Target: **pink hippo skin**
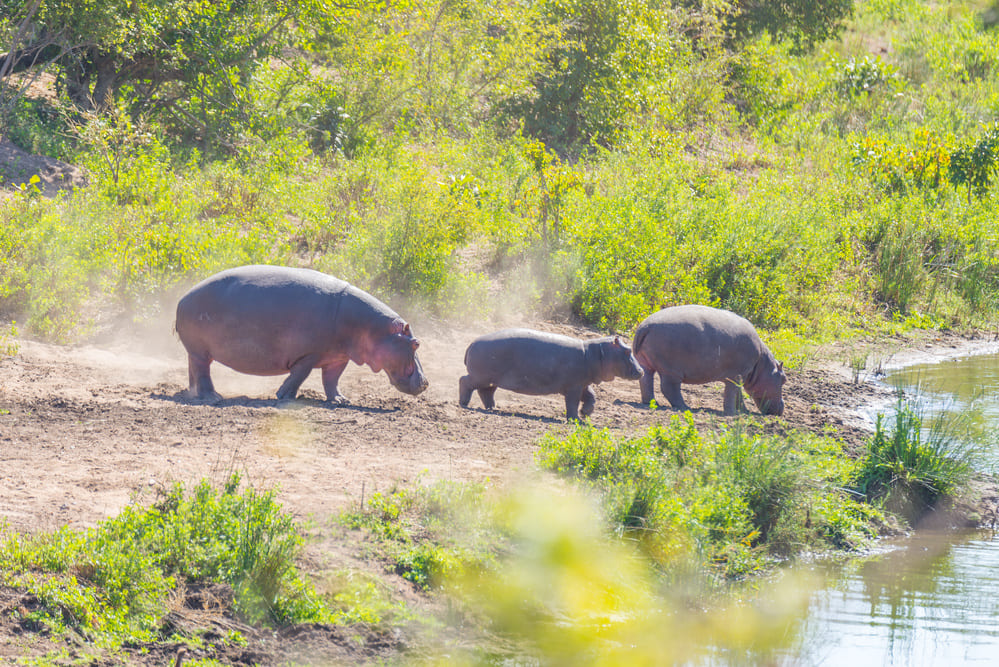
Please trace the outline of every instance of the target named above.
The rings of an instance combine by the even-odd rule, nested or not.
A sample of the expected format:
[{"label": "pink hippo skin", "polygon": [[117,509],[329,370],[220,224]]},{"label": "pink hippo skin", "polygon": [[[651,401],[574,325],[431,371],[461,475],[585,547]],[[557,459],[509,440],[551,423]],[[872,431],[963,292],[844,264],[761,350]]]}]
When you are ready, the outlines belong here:
[{"label": "pink hippo skin", "polygon": [[465,363],[468,373],[459,379],[459,404],[467,408],[473,391],[477,391],[485,408],[494,408],[494,395],[497,388],[530,395],[564,394],[567,419],[572,420],[592,414],[596,397],[589,385],[612,380],[617,377],[634,380],[642,376],[642,371],[628,346],[617,337],[608,337],[586,340],[526,329],[506,329],[482,336],[473,341],[466,350]]},{"label": "pink hippo skin", "polygon": [[263,265],[234,268],[217,273],[192,288],[178,303],[175,328],[189,356],[189,392],[201,400],[218,401],[221,397],[215,392],[209,370],[213,360],[242,373],[254,375],[288,375],[276,394],[279,399],[293,399],[313,368],[320,368],[327,400],[338,404],[348,401],[338,390],[338,382],[349,361],[369,365],[373,372],[385,370],[393,386],[403,392],[417,396],[429,385],[415,352],[419,345],[408,324],[381,301],[339,279],[313,270]]},{"label": "pink hippo skin", "polygon": [[783,415],[782,388],[786,381],[782,363],[777,362],[748,320],[729,311],[697,305],[685,305],[663,309],[645,319],[636,330],[634,341],[634,353],[645,373],[640,382],[642,403],[647,405],[654,399],[654,374],[659,373],[663,395],[675,410],[689,410],[681,395],[681,383],[698,384],[716,381],[724,382],[724,411],[728,416],[745,409],[739,383],[752,398],[763,415]]}]

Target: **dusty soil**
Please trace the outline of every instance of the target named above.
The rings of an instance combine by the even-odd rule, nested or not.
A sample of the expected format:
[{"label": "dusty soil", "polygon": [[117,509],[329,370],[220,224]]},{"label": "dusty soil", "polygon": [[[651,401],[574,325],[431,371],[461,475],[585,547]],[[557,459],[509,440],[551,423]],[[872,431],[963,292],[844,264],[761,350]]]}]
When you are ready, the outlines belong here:
[{"label": "dusty soil", "polygon": [[71,190],[75,187],[83,187],[86,183],[86,176],[80,168],[49,157],[31,154],[11,143],[0,141],[0,197],[22,187],[28,187],[31,178],[37,175],[39,179],[35,186],[46,196],[53,196],[62,190]]},{"label": "dusty soil", "polygon": [[[66,347],[21,340],[18,355],[0,360],[0,525],[19,532],[49,531],[61,526],[86,527],[115,514],[130,502],[148,503],[158,490],[177,481],[192,485],[204,478],[222,480],[235,470],[256,486],[277,487],[279,500],[295,515],[328,527],[330,518],[374,492],[401,485],[440,480],[490,480],[499,486],[532,475],[536,440],[546,433],[567,431],[561,398],[520,396],[499,390],[496,411],[459,408],[456,398],[464,348],[480,331],[422,326],[420,356],[431,385],[423,395],[414,398],[394,391],[384,374],[373,374],[365,367],[349,366],[340,387],[353,403],[335,408],[323,403],[318,373],[309,378],[298,401],[279,403],[273,396],[282,379],[244,376],[214,365],[216,388],[226,399],[216,405],[197,404],[186,397],[186,357],[168,327],[108,345]],[[815,362],[804,370],[789,370],[785,418],[761,418],[767,430],[833,430],[854,446],[865,438],[869,409],[892,401],[889,390],[873,382],[854,383],[844,368]],[[366,642],[336,636],[336,630],[300,628],[292,638],[269,636],[242,650],[253,655],[224,658],[229,662],[270,662],[290,645],[316,640],[323,646],[322,659],[329,662],[358,658],[351,648],[363,645],[369,658],[395,649],[382,639]],[[671,410],[650,411],[638,405],[638,383],[619,380],[598,386],[594,425],[630,433],[670,418]],[[0,588],[0,660],[33,651],[30,631],[11,621],[3,611],[32,603]],[[721,413],[721,384],[685,388],[697,421],[706,425],[728,423]],[[328,534],[308,555],[313,561],[334,567],[341,555]],[[954,337],[923,343],[923,349],[961,351],[977,342]],[[588,331],[565,326],[537,325],[564,333],[591,335]]]}]

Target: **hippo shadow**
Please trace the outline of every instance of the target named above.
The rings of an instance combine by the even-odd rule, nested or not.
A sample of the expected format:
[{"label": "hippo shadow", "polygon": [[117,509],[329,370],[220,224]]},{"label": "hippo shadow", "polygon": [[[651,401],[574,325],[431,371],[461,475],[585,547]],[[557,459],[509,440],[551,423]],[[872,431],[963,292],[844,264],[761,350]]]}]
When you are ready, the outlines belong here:
[{"label": "hippo shadow", "polygon": [[[614,405],[628,406],[648,412],[650,411],[648,404],[643,403],[640,401],[628,401],[616,398],[613,402]],[[725,417],[724,411],[719,409],[704,407],[690,408],[690,412],[694,414],[699,414],[712,415],[720,417]],[[661,404],[657,404],[656,412],[674,415],[683,414],[675,409],[667,403]],[[752,414],[748,412],[745,414]]]},{"label": "hippo shadow", "polygon": [[468,406],[461,409],[482,414],[494,415],[506,417],[514,417],[522,419],[550,424],[561,424],[566,423],[566,418],[556,418],[545,416],[514,411],[498,409],[488,409],[480,407],[472,407]]},{"label": "hippo shadow", "polygon": [[347,403],[334,404],[319,398],[307,396],[300,396],[295,399],[255,398],[244,396],[228,397],[214,403],[192,398],[186,389],[182,389],[171,394],[164,391],[155,391],[150,394],[151,398],[183,405],[198,406],[205,406],[215,408],[240,407],[257,408],[300,409],[308,407],[323,408],[331,410],[346,410],[371,414],[387,414],[400,411],[400,407],[385,408],[351,404]]}]

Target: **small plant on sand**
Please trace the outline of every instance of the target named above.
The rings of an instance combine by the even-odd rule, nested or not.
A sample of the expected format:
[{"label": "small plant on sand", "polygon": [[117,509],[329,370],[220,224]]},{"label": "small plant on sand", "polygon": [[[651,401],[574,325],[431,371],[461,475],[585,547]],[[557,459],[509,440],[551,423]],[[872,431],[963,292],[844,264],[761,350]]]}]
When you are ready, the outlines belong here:
[{"label": "small plant on sand", "polygon": [[440,590],[447,581],[461,577],[465,572],[488,567],[492,562],[495,550],[502,538],[492,513],[495,508],[485,499],[485,488],[482,484],[439,482],[429,486],[420,486],[410,490],[398,490],[387,493],[375,493],[359,510],[342,514],[341,521],[347,528],[365,530],[377,538],[381,557],[389,562],[393,571],[423,590]]},{"label": "small plant on sand", "polygon": [[4,357],[11,357],[16,355],[19,351],[19,347],[16,341],[18,334],[18,330],[15,322],[11,322],[8,326],[6,330],[0,330],[0,360]]}]

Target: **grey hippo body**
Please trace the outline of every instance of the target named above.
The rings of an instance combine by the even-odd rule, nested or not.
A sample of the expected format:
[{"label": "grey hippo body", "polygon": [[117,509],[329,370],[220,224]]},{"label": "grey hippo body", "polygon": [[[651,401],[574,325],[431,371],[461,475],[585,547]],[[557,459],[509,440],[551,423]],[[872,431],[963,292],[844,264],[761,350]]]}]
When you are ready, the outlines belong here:
[{"label": "grey hippo body", "polygon": [[497,388],[530,395],[562,394],[565,398],[567,419],[577,419],[580,413],[585,416],[592,413],[595,403],[595,395],[590,385],[619,377],[632,380],[640,378],[642,372],[629,347],[616,336],[587,340],[526,329],[506,329],[479,337],[468,346],[465,355],[466,375],[459,379],[459,404],[467,408],[473,390],[477,391],[485,408],[494,408],[494,395]]},{"label": "grey hippo body", "polygon": [[634,352],[645,373],[640,382],[642,404],[648,404],[654,397],[654,373],[660,374],[661,392],[675,410],[688,410],[680,389],[682,384],[699,384],[716,381],[724,382],[724,410],[729,416],[744,408],[740,383],[764,415],[783,415],[782,388],[786,380],[782,364],[778,363],[748,320],[729,311],[699,305],[685,305],[662,309],[645,319],[635,331]]},{"label": "grey hippo body", "polygon": [[273,266],[245,266],[219,272],[193,287],[178,303],[175,328],[188,354],[190,393],[201,399],[218,400],[209,372],[213,360],[242,373],[267,376],[289,374],[277,392],[278,399],[293,399],[313,368],[322,369],[322,383],[329,402],[346,402],[337,384],[349,361],[369,365],[373,372],[386,371],[393,386],[404,393],[417,395],[429,385],[416,354],[419,343],[404,320],[384,303],[346,282],[314,270]]}]

